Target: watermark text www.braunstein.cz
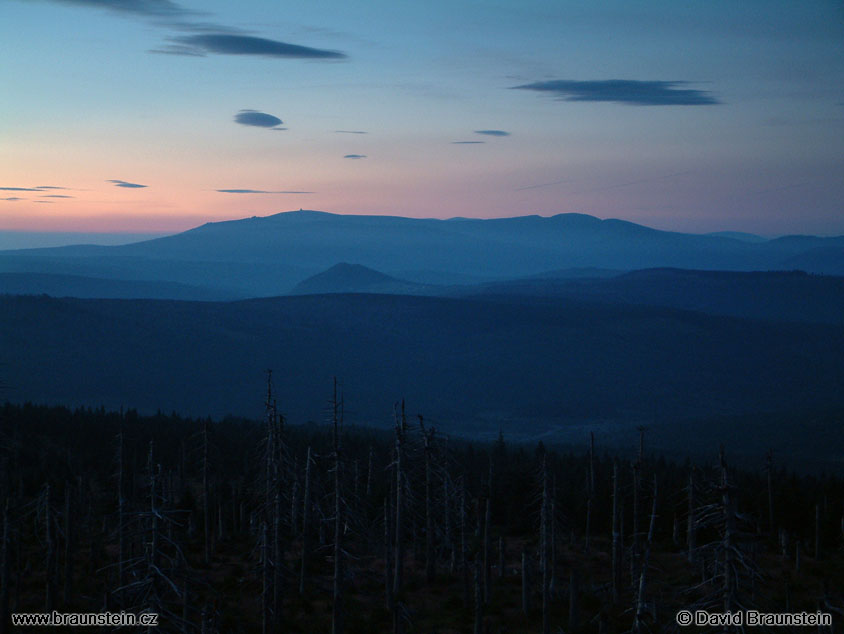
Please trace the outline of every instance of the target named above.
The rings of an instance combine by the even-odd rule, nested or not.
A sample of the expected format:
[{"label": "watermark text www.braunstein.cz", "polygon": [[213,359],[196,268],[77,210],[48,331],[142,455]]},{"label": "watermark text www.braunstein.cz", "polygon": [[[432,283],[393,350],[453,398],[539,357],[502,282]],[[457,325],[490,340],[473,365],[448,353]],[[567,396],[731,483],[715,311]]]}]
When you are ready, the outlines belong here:
[{"label": "watermark text www.braunstein.cz", "polygon": [[54,611],[41,613],[16,613],[11,615],[12,626],[71,627],[79,626],[96,627],[156,627],[158,623],[158,614],[149,612],[136,613],[120,612],[80,613],[66,613]]},{"label": "watermark text www.braunstein.cz", "polygon": [[681,610],[676,615],[676,623],[681,626],[714,626],[775,627],[780,626],[787,627],[832,626],[831,614],[822,612],[807,612],[783,613],[763,612],[752,610],[747,610],[728,612],[710,612],[703,610]]}]

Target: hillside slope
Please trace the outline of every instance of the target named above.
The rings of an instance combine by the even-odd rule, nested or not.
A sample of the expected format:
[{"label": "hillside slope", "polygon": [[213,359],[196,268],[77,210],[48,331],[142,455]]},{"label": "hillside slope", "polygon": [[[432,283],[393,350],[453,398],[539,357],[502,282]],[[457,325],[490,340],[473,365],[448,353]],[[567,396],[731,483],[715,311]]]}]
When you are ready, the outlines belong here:
[{"label": "hillside slope", "polygon": [[602,306],[568,302],[552,305],[381,295],[311,295],[225,303],[0,297],[0,370],[9,400],[113,407],[138,406],[142,411],[173,410],[187,414],[260,416],[262,405],[261,386],[266,368],[275,369],[281,410],[295,421],[320,420],[333,375],[341,379],[349,421],[379,425],[391,422],[393,402],[405,396],[411,405],[451,431],[495,430],[500,426],[529,435],[581,421],[653,421],[761,411],[780,411],[844,405],[844,328],[819,325],[781,324],[716,317],[668,309]]}]

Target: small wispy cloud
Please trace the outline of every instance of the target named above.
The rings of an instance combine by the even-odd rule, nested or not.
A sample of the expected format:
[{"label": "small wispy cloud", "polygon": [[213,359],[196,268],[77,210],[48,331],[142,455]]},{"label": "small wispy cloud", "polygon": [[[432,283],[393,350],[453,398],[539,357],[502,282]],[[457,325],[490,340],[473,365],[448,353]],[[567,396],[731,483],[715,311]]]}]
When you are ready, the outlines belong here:
[{"label": "small wispy cloud", "polygon": [[265,128],[278,129],[283,129],[277,127],[284,123],[281,119],[273,115],[250,109],[245,109],[238,112],[234,118],[235,122],[242,125]]},{"label": "small wispy cloud", "polygon": [[120,13],[152,17],[172,17],[192,15],[197,14],[187,10],[178,4],[169,0],[52,0],[54,3],[87,7],[109,10]]},{"label": "small wispy cloud", "polygon": [[689,82],[681,81],[601,80],[597,81],[554,80],[531,83],[512,87],[513,89],[530,90],[549,94],[562,101],[581,102],[606,102],[642,106],[696,106],[721,104],[719,100],[706,91],[684,88]]},{"label": "small wispy cloud", "polygon": [[0,187],[0,191],[13,191],[32,192],[36,192],[41,191],[41,188],[14,187]]},{"label": "small wispy cloud", "polygon": [[7,201],[16,201],[25,200],[24,198],[18,197],[7,197],[0,199],[0,200]]},{"label": "small wispy cloud", "polygon": [[55,201],[37,200],[32,202],[39,204],[53,204],[54,202]]},{"label": "small wispy cloud", "polygon": [[53,194],[51,195],[46,195],[42,197],[47,198],[68,199],[74,198],[76,197],[69,195],[65,195]]},{"label": "small wispy cloud", "polygon": [[284,58],[313,59],[344,59],[348,56],[341,52],[298,45],[271,39],[252,36],[227,33],[208,33],[173,37],[168,40],[179,49],[177,54],[188,55],[222,54],[229,55],[243,55]]},{"label": "small wispy cloud", "polygon": [[141,184],[133,183],[117,179],[110,179],[106,181],[114,184],[119,187],[124,188],[145,188],[148,186]]},{"label": "small wispy cloud", "polygon": [[42,190],[66,190],[71,189],[67,187],[55,186],[38,186],[37,189]]},{"label": "small wispy cloud", "polygon": [[475,130],[474,132],[477,134],[490,136],[501,137],[510,136],[510,132],[499,130],[490,129],[488,130]]},{"label": "small wispy cloud", "polygon": [[285,190],[266,190],[244,189],[219,189],[215,191],[220,193],[237,194],[311,194],[316,193],[311,191]]},{"label": "small wispy cloud", "polygon": [[360,135],[364,134],[368,134],[369,133],[365,131],[349,130],[336,130],[333,132],[343,134],[356,134]]},{"label": "small wispy cloud", "polygon": [[362,159],[367,158],[367,155],[355,154],[348,154],[343,157],[345,159]]},{"label": "small wispy cloud", "polygon": [[483,141],[454,141],[450,143],[453,144],[468,145],[475,144],[483,144],[487,142]]}]

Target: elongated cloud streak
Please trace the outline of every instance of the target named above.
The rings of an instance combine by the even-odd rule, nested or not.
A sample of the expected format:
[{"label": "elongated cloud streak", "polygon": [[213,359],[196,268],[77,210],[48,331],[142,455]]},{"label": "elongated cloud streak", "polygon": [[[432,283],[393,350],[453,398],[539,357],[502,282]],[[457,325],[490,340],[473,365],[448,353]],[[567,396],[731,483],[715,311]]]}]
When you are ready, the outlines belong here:
[{"label": "elongated cloud streak", "polygon": [[707,91],[683,88],[688,82],[680,81],[603,80],[599,81],[553,80],[532,83],[513,87],[514,89],[529,90],[551,94],[560,100],[578,102],[610,102],[628,105],[649,106],[688,106],[715,105],[721,103]]}]

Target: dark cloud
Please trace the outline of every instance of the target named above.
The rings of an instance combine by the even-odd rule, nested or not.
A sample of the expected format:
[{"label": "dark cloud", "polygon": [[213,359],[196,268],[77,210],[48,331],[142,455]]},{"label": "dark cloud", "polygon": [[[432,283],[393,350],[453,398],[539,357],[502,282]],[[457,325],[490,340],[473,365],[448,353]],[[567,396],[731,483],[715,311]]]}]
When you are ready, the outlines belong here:
[{"label": "dark cloud", "polygon": [[333,132],[337,133],[346,134],[367,134],[369,133],[365,131],[347,130],[336,130]]},{"label": "dark cloud", "polygon": [[67,190],[71,188],[56,186],[38,186],[37,189],[42,190]]},{"label": "dark cloud", "polygon": [[114,184],[119,187],[126,188],[146,188],[147,185],[138,184],[124,181],[117,179],[111,179],[106,181]]},{"label": "dark cloud", "polygon": [[121,13],[157,17],[171,17],[192,15],[196,13],[187,10],[171,0],[51,0],[60,4],[72,5],[105,9]]},{"label": "dark cloud", "polygon": [[253,110],[241,110],[234,116],[234,121],[242,125],[253,126],[257,127],[279,129],[276,127],[284,123],[281,119],[273,115]]},{"label": "dark cloud", "polygon": [[203,54],[210,53],[234,55],[248,55],[272,57],[310,59],[346,59],[346,55],[337,51],[333,51],[302,46],[265,38],[224,33],[210,33],[176,37],[171,39],[177,46],[181,46],[183,51],[190,50],[196,53],[181,52],[176,54]]},{"label": "dark cloud", "polygon": [[53,194],[54,195],[45,195],[44,198],[50,198],[69,199],[74,198],[74,196]]},{"label": "dark cloud", "polygon": [[283,190],[265,190],[243,189],[219,189],[215,191],[220,193],[241,194],[311,194],[316,193],[309,191]]},{"label": "dark cloud", "polygon": [[486,142],[484,141],[454,141],[456,142],[451,142],[451,144],[483,144]]},{"label": "dark cloud", "polygon": [[494,136],[499,137],[510,136],[509,132],[501,130],[475,130],[474,132],[481,135]]},{"label": "dark cloud", "polygon": [[345,159],[363,159],[368,157],[366,155],[356,154],[348,154],[343,157]]},{"label": "dark cloud", "polygon": [[521,85],[512,88],[548,93],[563,101],[588,102],[609,102],[629,105],[650,106],[666,106],[675,105],[692,106],[721,104],[720,101],[707,92],[693,89],[683,88],[688,82],[678,81],[602,80],[598,81],[553,80]]},{"label": "dark cloud", "polygon": [[8,198],[4,198],[0,199],[0,200],[9,201],[16,201],[25,200],[24,198],[18,197],[6,197]]}]

